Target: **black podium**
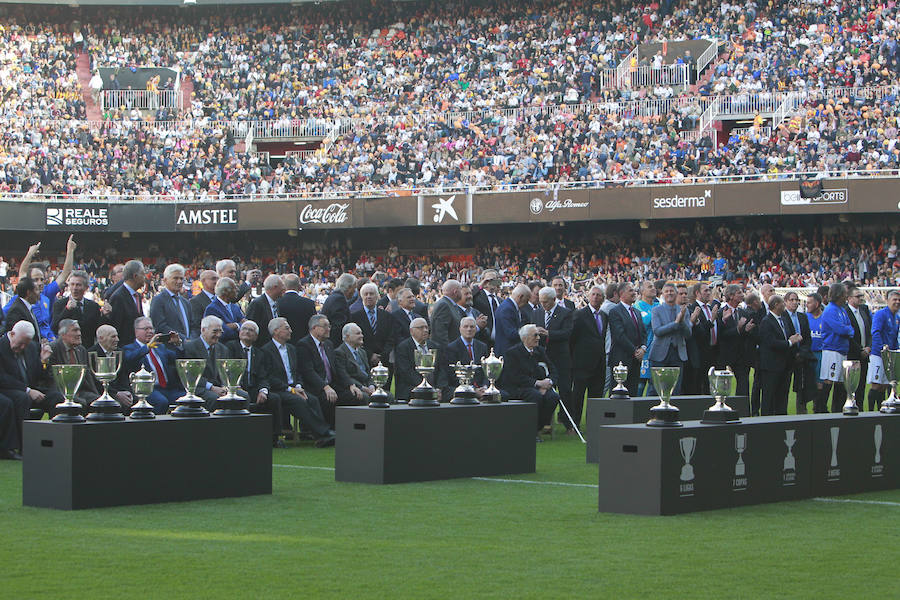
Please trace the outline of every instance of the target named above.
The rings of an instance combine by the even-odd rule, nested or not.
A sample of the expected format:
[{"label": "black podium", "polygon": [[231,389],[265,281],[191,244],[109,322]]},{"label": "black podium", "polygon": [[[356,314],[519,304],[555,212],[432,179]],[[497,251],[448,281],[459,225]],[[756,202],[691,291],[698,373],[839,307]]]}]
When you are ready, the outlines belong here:
[{"label": "black podium", "polygon": [[[659,404],[659,398],[654,396],[626,399],[604,398],[588,398],[586,409],[586,429],[584,433],[586,441],[586,462],[597,463],[599,459],[598,440],[602,426],[617,424],[646,423],[650,418],[650,408]],[[671,402],[679,408],[681,420],[700,420],[704,412],[714,404],[715,400],[712,396],[694,395],[673,396]],[[742,418],[750,416],[749,396],[728,396],[725,403],[738,412]]]},{"label": "black podium", "polygon": [[682,428],[655,428],[642,425],[616,425],[605,427],[599,442],[599,510],[603,512],[662,515],[829,495],[900,488],[900,416],[869,412],[852,418],[837,414],[751,418],[735,425],[707,425],[697,421],[685,422]]},{"label": "black podium", "polygon": [[70,510],[132,504],[144,504],[272,493],[271,415],[251,415],[230,417],[180,418],[162,416],[146,421],[90,422],[71,424],[27,420],[24,424],[23,505]]},{"label": "black podium", "polygon": [[509,402],[500,404],[456,405],[443,404],[437,407],[414,407],[395,405],[387,409],[360,407],[337,407],[336,414],[335,480],[342,481],[383,484],[534,472],[536,467],[536,442],[537,406],[532,403]]}]

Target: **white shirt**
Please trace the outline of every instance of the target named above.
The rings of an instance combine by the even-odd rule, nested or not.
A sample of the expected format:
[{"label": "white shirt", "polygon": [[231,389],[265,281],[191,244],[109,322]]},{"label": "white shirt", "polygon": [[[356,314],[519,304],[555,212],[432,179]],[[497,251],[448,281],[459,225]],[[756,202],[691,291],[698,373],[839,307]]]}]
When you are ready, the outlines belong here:
[{"label": "white shirt", "polygon": [[285,371],[287,378],[287,383],[289,387],[294,386],[294,378],[290,366],[288,351],[286,344],[281,344],[273,340],[279,352]]}]

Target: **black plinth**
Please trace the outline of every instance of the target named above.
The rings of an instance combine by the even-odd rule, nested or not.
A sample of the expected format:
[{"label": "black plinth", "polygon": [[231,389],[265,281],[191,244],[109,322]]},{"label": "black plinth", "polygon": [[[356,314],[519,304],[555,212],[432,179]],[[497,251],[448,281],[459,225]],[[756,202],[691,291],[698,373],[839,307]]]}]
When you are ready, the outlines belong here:
[{"label": "black plinth", "polygon": [[[605,512],[663,515],[836,494],[855,493],[900,487],[900,418],[871,412],[855,417],[845,417],[839,414],[750,418],[738,424],[716,425],[691,421],[676,429],[646,427],[639,424],[605,426],[599,442],[599,510]],[[837,439],[837,454],[832,453],[832,435]]]},{"label": "black plinth", "polygon": [[336,414],[335,480],[383,484],[534,472],[536,455],[535,442],[537,407],[534,403],[455,405],[446,404],[435,407],[392,406],[388,409],[371,409],[367,407],[337,407]]},{"label": "black plinth", "polygon": [[[596,463],[599,459],[597,442],[601,426],[616,424],[645,423],[651,418],[650,409],[660,403],[656,396],[625,399],[607,398],[588,398],[586,404],[586,425],[584,432],[586,443],[586,459],[588,463]],[[669,401],[679,409],[678,419],[682,421],[701,419],[705,411],[716,402],[713,396],[673,396]],[[749,396],[730,396],[725,399],[727,404],[736,410],[741,417],[749,417]]]},{"label": "black plinth", "polygon": [[272,489],[271,415],[253,415],[240,417],[193,419],[180,419],[164,416],[145,421],[58,423],[46,421],[25,421],[24,426],[23,505],[69,510],[121,505],[184,501],[197,499],[270,494]]}]

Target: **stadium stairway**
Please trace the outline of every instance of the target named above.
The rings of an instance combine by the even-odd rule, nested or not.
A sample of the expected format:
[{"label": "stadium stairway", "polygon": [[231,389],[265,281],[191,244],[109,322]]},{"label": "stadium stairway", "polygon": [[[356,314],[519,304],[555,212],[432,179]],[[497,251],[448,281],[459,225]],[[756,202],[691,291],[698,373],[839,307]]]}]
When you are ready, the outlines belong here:
[{"label": "stadium stairway", "polygon": [[184,75],[181,79],[180,86],[181,102],[182,110],[190,112],[191,108],[192,97],[194,92],[194,85],[191,77]]},{"label": "stadium stairway", "polygon": [[86,111],[86,119],[93,121],[99,121],[102,117],[101,109],[93,99],[90,92],[90,80],[92,75],[90,68],[91,63],[89,54],[83,52],[76,58],[76,74],[80,83],[82,97],[85,103]]}]

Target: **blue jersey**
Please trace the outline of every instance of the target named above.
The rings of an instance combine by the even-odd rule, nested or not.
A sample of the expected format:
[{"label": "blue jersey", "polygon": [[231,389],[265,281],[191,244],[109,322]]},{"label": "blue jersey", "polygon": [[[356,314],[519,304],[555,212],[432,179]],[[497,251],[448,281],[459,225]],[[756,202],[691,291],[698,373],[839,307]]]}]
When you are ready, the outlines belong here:
[{"label": "blue jersey", "polygon": [[850,318],[843,306],[839,306],[834,303],[829,303],[825,309],[822,316],[822,326],[823,350],[834,351],[845,356],[849,351],[849,341],[853,335],[854,331],[849,319]]},{"label": "blue jersey", "polygon": [[[55,280],[45,286],[38,300],[32,307],[32,311],[39,325],[41,337],[53,341],[56,337],[51,328],[52,310],[52,306],[59,292],[59,286]],[[18,297],[18,295],[13,295],[9,302],[3,308],[4,315],[6,314],[13,303]]]},{"label": "blue jersey", "polygon": [[871,354],[877,356],[881,356],[883,346],[887,345],[890,350],[898,350],[898,331],[900,331],[900,311],[893,313],[887,306],[876,312],[872,319],[872,345]]},{"label": "blue jersey", "polygon": [[821,352],[823,348],[822,329],[822,323],[824,312],[818,316],[820,317],[815,317],[810,313],[806,313],[809,324],[811,335],[811,350],[814,352]]}]

